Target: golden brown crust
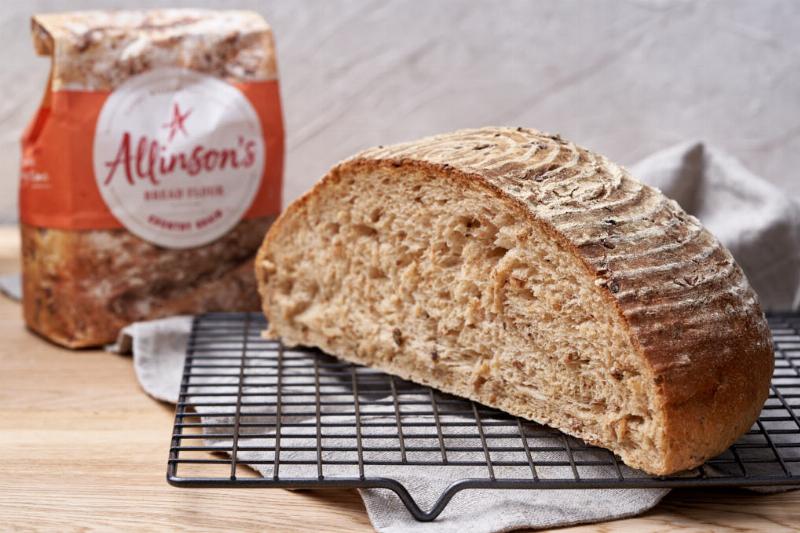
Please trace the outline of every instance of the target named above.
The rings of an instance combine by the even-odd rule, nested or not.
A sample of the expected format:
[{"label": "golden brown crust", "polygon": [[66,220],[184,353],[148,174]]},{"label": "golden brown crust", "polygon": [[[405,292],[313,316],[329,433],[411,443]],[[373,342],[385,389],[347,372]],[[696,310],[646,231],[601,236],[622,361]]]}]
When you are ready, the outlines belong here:
[{"label": "golden brown crust", "polygon": [[[259,258],[280,231],[281,219],[298,210],[327,182],[357,168],[374,169],[384,166],[427,170],[433,179],[452,179],[481,184],[489,193],[523,208],[529,217],[580,258],[626,323],[633,342],[652,374],[652,385],[658,395],[664,427],[664,457],[661,465],[647,470],[660,475],[694,467],[723,451],[755,421],[767,396],[774,363],[769,331],[755,294],[729,252],[692,217],[657,191],[634,180],[626,170],[591,152],[554,136],[523,128],[485,128],[451,133],[404,144],[367,150],[333,168],[318,185],[289,208],[264,239]],[[261,291],[265,289],[265,275],[256,263]]]},{"label": "golden brown crust", "polygon": [[241,222],[222,238],[206,246],[183,250],[167,250],[145,241],[124,230],[69,231],[37,228],[23,224],[21,228],[23,256],[23,305],[26,324],[33,330],[59,344],[73,348],[102,345],[113,341],[121,328],[132,322],[178,314],[233,310],[258,310],[259,304],[252,265],[253,256],[273,217],[265,217]]}]

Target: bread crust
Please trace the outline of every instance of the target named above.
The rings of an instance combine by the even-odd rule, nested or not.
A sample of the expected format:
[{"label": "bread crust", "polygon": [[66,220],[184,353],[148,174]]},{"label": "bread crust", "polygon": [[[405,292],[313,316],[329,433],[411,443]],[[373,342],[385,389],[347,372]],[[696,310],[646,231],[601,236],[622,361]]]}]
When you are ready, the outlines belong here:
[{"label": "bread crust", "polygon": [[423,170],[433,179],[451,179],[465,186],[479,187],[510,205],[581,261],[603,295],[625,324],[628,334],[650,375],[663,425],[663,456],[657,465],[634,465],[656,475],[665,475],[697,466],[722,452],[754,423],[769,392],[774,360],[770,331],[756,296],[732,256],[699,222],[658,191],[633,179],[624,168],[556,136],[524,128],[480,128],[436,136],[409,143],[366,150],[334,167],[314,188],[288,208],[266,236],[255,263],[266,316],[270,316],[266,291],[267,273],[260,264],[281,229],[281,221],[304,208],[309,199],[346,174],[388,168]]}]

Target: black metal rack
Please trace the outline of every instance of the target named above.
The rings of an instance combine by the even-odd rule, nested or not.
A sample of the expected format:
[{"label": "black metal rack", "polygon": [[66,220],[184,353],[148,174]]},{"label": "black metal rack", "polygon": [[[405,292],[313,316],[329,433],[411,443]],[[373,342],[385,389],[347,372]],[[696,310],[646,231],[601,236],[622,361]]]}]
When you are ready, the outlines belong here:
[{"label": "black metal rack", "polygon": [[[556,430],[363,367],[343,362],[311,349],[290,349],[259,337],[266,324],[262,316],[251,312],[197,316],[190,337],[169,455],[167,478],[172,485],[187,487],[378,488],[393,490],[417,520],[434,521],[457,492],[467,489],[585,489],[800,485],[800,423],[796,409],[800,406],[800,314],[773,314],[768,317],[775,342],[776,366],[771,393],[757,423],[726,452],[693,471],[673,477],[653,477],[626,466],[610,452],[587,445]],[[425,512],[401,481],[407,471],[423,465],[457,477]],[[259,470],[259,476],[242,465]]]}]

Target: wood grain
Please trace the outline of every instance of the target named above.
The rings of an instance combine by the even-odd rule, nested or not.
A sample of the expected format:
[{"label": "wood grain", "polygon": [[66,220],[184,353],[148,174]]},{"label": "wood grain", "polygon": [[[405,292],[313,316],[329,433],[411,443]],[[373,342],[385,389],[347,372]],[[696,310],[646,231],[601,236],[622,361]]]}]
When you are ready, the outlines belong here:
[{"label": "wood grain", "polygon": [[[371,528],[360,499],[354,491],[294,491],[260,489],[177,489],[166,484],[165,473],[173,408],[146,397],[136,382],[130,358],[94,350],[70,351],[56,347],[24,330],[18,304],[0,298],[0,451],[0,530],[127,530],[307,531],[309,527],[332,532],[366,531]],[[800,529],[800,492],[760,495],[741,490],[675,490],[654,510],[640,517],[559,531],[746,531],[750,530],[793,531]],[[0,274],[18,270],[16,228],[0,228]]]}]

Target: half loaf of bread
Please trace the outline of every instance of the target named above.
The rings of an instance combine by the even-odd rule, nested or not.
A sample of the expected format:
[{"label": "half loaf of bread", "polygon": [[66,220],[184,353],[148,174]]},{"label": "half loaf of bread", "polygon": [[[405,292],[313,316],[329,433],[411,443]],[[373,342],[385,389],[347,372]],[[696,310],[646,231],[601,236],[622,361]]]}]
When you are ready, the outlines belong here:
[{"label": "half loaf of bread", "polygon": [[695,219],[658,191],[635,180],[621,167],[558,136],[522,128],[485,128],[455,132],[404,144],[367,150],[337,165],[311,191],[290,206],[268,232],[255,263],[270,336],[280,336],[286,344],[314,346],[343,359],[369,366],[554,427],[616,453],[629,465],[660,476],[696,466],[723,451],[755,421],[768,394],[774,359],[768,327],[755,295],[730,253]]}]

